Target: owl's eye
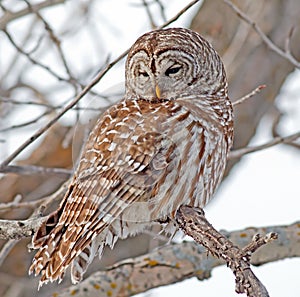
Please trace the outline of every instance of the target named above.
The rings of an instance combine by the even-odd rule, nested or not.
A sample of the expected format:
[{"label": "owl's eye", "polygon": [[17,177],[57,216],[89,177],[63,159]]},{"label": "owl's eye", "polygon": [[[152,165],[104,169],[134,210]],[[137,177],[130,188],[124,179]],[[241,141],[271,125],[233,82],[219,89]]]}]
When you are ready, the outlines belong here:
[{"label": "owl's eye", "polygon": [[139,70],[138,75],[144,77],[149,77],[149,74],[145,71],[140,71]]},{"label": "owl's eye", "polygon": [[174,65],[172,66],[166,70],[165,74],[166,76],[170,76],[171,74],[175,74],[179,72],[182,67],[183,66],[178,65]]}]

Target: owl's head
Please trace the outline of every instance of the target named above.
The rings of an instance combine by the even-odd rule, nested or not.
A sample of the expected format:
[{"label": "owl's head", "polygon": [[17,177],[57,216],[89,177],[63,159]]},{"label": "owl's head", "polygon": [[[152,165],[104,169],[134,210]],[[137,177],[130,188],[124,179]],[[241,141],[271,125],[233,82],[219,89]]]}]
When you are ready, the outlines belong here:
[{"label": "owl's head", "polygon": [[188,29],[180,28],[171,28],[152,31],[143,35],[134,43],[129,52],[126,64],[126,92],[127,98],[131,96],[145,99],[151,101],[159,99],[165,99],[169,100],[196,95],[211,95],[221,97],[227,96],[227,80],[223,64],[219,56],[210,44],[202,37],[197,33]]}]

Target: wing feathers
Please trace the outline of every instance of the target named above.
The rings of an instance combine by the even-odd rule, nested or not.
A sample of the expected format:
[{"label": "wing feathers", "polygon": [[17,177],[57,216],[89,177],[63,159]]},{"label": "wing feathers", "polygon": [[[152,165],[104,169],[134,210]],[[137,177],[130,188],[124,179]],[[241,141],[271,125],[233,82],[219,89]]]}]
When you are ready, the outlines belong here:
[{"label": "wing feathers", "polygon": [[[85,270],[96,254],[97,250],[101,252],[106,244],[113,246],[118,237],[123,235],[122,229],[117,232],[109,228],[116,219],[123,219],[122,224],[126,224],[126,220],[131,221],[145,220],[149,213],[146,206],[140,216],[134,211],[126,211],[129,206],[139,211],[139,205],[133,207],[135,202],[144,202],[152,196],[158,177],[164,178],[164,172],[171,160],[169,150],[172,144],[160,131],[162,122],[153,122],[153,113],[159,113],[161,108],[162,117],[168,117],[167,106],[162,106],[153,107],[140,102],[142,109],[137,111],[139,107],[138,103],[130,101],[124,101],[107,111],[97,123],[88,140],[78,168],[69,191],[63,200],[58,211],[51,216],[54,225],[45,229],[46,225],[39,230],[33,241],[33,246],[40,249],[37,253],[30,268],[30,272],[42,273],[41,284],[48,281],[61,280],[68,265],[73,261],[72,272],[72,279],[75,283],[80,280]],[[113,117],[112,113],[122,109],[127,113],[126,119]],[[153,109],[150,116],[147,108]],[[96,237],[101,239],[94,243]],[[167,158],[163,156],[167,152]]]}]

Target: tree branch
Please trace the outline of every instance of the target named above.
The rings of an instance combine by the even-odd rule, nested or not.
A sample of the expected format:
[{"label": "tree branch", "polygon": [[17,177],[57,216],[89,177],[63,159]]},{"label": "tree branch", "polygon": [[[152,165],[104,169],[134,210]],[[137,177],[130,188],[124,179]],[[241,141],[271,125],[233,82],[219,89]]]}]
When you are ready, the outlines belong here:
[{"label": "tree branch", "polygon": [[251,147],[247,147],[235,150],[230,152],[229,157],[230,161],[232,159],[239,158],[246,154],[258,151],[275,146],[275,145],[284,143],[288,144],[300,138],[300,132],[296,132],[296,133],[289,135],[285,137],[280,136],[276,137],[272,140],[261,145]]},{"label": "tree branch", "polygon": [[58,176],[64,178],[69,178],[72,173],[72,170],[70,170],[63,168],[56,168],[46,167],[31,165],[24,165],[20,166],[16,165],[8,165],[0,168],[0,173],[10,173],[22,175],[32,175],[36,174],[43,175],[53,175]]},{"label": "tree branch", "polygon": [[176,214],[176,220],[180,227],[184,232],[185,234],[190,236],[198,243],[207,248],[210,253],[218,258],[222,258],[227,264],[233,272],[235,276],[236,286],[236,293],[246,293],[248,297],[268,297],[269,295],[266,289],[256,276],[255,276],[250,267],[250,261],[252,253],[256,251],[261,246],[274,239],[277,239],[277,233],[271,233],[262,239],[259,235],[255,236],[251,243],[243,249],[241,249],[236,246],[229,240],[215,229],[213,227],[207,220],[202,209],[198,209],[187,206],[181,206]]},{"label": "tree branch", "polygon": [[[21,202],[21,195],[17,195],[12,202],[2,203],[0,203],[0,211],[5,211],[18,208],[28,208],[37,209],[36,213],[38,213],[46,208],[54,201],[60,199],[62,199],[66,192],[71,180],[69,179],[63,184],[59,187],[57,191],[48,196],[32,201]],[[5,239],[11,238],[8,236]],[[30,220],[29,224],[30,226],[31,222]],[[0,227],[1,229],[1,225],[0,223]],[[5,230],[2,231],[5,232]]]},{"label": "tree branch", "polygon": [[280,56],[287,60],[297,68],[300,69],[300,62],[296,60],[294,56],[291,53],[289,45],[290,45],[290,39],[292,35],[293,30],[290,30],[290,32],[287,38],[286,42],[285,51],[280,48],[269,38],[267,36],[255,22],[246,14],[237,7],[232,1],[228,0],[224,0],[225,3],[234,11],[235,11],[238,16],[247,23],[252,26],[252,27],[262,39],[264,42],[269,48]]},{"label": "tree branch", "polygon": [[[60,292],[57,292],[50,296],[63,297],[75,296],[78,297],[100,297],[104,296],[117,297],[126,297],[147,291],[153,288],[178,282],[195,276],[200,280],[210,278],[213,268],[226,264],[222,260],[207,254],[206,249],[194,242],[184,242],[175,244],[173,243],[162,247],[142,256],[121,261],[103,271],[99,271],[93,274],[78,285],[72,286]],[[242,230],[231,232],[221,231],[229,240],[242,247],[247,245],[255,234],[259,233],[263,234],[275,230],[279,236],[279,240],[274,241],[260,249],[252,256],[251,261],[252,265],[259,265],[285,258],[291,257],[300,256],[300,241],[299,234],[300,222],[287,226],[274,226],[259,228],[249,228]]]},{"label": "tree branch", "polygon": [[45,70],[60,81],[70,82],[70,80],[61,76],[56,72],[49,66],[42,63],[33,58],[29,51],[28,53],[22,49],[15,41],[12,36],[7,30],[8,29],[3,29],[2,31],[7,37],[11,43],[19,53],[25,56],[32,64],[36,65]]},{"label": "tree branch", "polygon": [[58,52],[61,60],[67,73],[69,77],[69,80],[73,85],[76,91],[76,87],[77,81],[73,75],[70,68],[68,64],[64,53],[61,46],[61,40],[55,34],[49,23],[42,16],[39,12],[39,10],[35,10],[35,6],[31,5],[29,1],[25,0],[22,1],[25,1],[28,7],[43,23],[46,30],[47,31],[50,38],[57,49]]},{"label": "tree branch", "polygon": [[[6,10],[4,15],[0,18],[0,30],[4,30],[8,24],[10,22],[27,15],[32,13],[32,9],[28,7],[25,8],[15,12],[11,12]],[[60,4],[61,4],[67,1],[65,0],[48,0],[41,2],[34,5],[31,5],[34,10],[37,11],[42,10],[40,9],[46,8]]]},{"label": "tree branch", "polygon": [[45,219],[45,217],[40,217],[38,218],[31,218],[27,220],[0,220],[0,239],[20,239],[24,237],[31,237],[40,225]]},{"label": "tree branch", "polygon": [[231,104],[234,106],[235,108],[235,106],[240,104],[251,98],[257,94],[261,92],[260,91],[266,87],[266,85],[260,85],[253,90],[247,94],[240,98],[236,100]]}]

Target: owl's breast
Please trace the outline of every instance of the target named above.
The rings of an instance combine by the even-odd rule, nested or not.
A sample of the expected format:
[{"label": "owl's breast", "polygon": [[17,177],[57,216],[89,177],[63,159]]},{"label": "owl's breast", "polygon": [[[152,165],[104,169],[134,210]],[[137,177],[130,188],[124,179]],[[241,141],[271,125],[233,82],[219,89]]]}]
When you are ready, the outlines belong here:
[{"label": "owl's breast", "polygon": [[203,110],[197,110],[197,106],[193,109],[177,103],[176,111],[161,125],[162,130],[165,131],[165,137],[169,145],[173,146],[172,159],[165,171],[164,178],[158,182],[156,189],[155,202],[153,217],[163,218],[169,215],[173,216],[177,210],[182,205],[189,205],[197,207],[201,207],[205,206],[214,193],[221,180],[224,171],[229,147],[224,136],[222,128],[216,121],[210,119],[208,114],[203,115]]}]

